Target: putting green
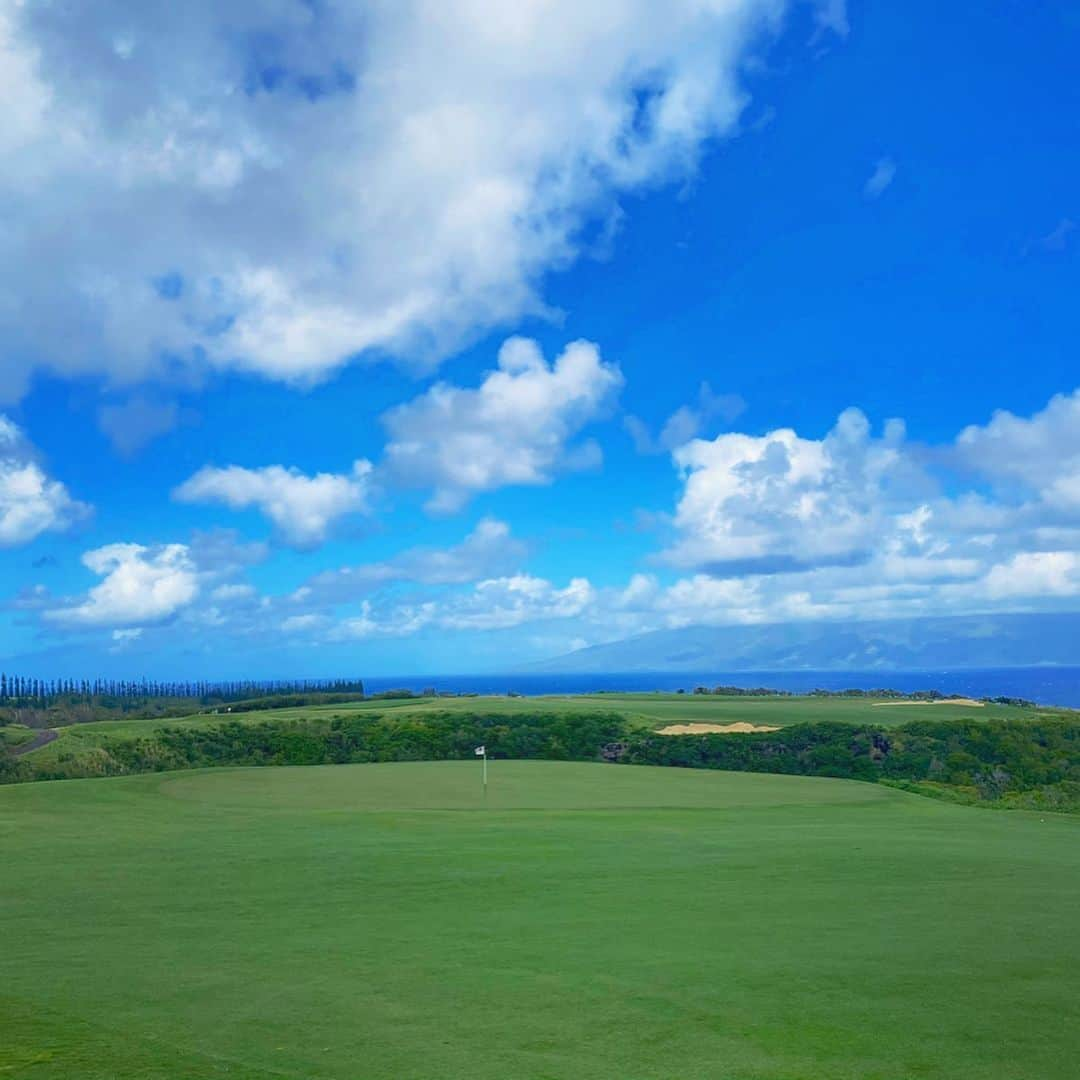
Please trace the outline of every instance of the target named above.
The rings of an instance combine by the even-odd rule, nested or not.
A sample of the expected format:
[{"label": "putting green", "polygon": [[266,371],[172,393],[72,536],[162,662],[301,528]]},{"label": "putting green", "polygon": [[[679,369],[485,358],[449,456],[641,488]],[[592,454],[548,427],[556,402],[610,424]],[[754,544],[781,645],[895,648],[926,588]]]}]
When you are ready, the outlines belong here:
[{"label": "putting green", "polygon": [[772,777],[742,773],[536,761],[490,761],[486,796],[479,761],[386,764],[356,767],[324,766],[283,770],[260,768],[173,774],[158,783],[158,792],[169,797],[224,806],[349,811],[410,810],[546,810],[691,808],[714,809],[826,803],[872,802],[900,797],[891,789],[862,783],[805,777]]},{"label": "putting green", "polygon": [[479,791],[479,762],[202,771],[0,788],[0,1077],[148,1080],[213,1078],[583,1080],[807,1080],[1073,1078],[1080,1053],[1080,821],[946,805],[872,785],[819,779],[543,762],[493,762],[487,806]]}]

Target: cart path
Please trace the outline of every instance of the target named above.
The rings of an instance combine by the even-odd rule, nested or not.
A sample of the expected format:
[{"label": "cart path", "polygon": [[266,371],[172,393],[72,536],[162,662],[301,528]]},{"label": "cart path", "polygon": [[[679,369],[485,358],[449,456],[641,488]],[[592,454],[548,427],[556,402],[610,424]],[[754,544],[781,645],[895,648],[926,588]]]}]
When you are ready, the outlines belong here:
[{"label": "cart path", "polygon": [[30,752],[50,743],[59,737],[58,732],[51,729],[39,732],[31,741],[13,748],[13,755],[20,756]]}]

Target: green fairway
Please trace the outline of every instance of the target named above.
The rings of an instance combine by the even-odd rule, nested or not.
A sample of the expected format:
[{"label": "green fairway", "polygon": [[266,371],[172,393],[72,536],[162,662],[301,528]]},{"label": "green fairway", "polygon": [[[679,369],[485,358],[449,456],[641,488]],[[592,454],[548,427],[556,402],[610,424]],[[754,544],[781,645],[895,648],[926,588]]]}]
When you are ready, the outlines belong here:
[{"label": "green fairway", "polygon": [[825,779],[551,762],[493,762],[486,805],[476,761],[265,769],[227,769],[0,788],[0,1076],[97,1080],[332,1078],[339,1080],[601,1080],[907,1080],[1048,1080],[1074,1077],[1080,1052],[1080,821],[1065,816],[989,812],[926,800],[881,786]]},{"label": "green fairway", "polygon": [[891,699],[796,696],[740,696],[657,693],[601,693],[528,697],[429,698],[398,701],[374,700],[343,705],[307,707],[275,711],[275,716],[303,717],[317,711],[343,714],[358,710],[384,711],[389,704],[406,711],[421,709],[503,713],[510,716],[524,712],[580,712],[584,710],[615,712],[639,719],[643,725],[653,727],[668,723],[706,722],[727,723],[744,720],[754,723],[781,726],[823,720],[831,720],[894,726],[925,715],[944,719],[966,717],[980,719],[1023,718],[1035,715],[1037,711],[999,705],[977,705],[897,703]]}]

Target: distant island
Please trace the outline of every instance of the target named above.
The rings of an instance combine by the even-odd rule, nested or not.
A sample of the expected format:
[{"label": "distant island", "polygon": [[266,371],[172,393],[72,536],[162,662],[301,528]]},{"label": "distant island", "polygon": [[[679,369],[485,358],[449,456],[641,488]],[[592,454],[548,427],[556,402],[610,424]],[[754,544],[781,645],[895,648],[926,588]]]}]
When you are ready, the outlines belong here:
[{"label": "distant island", "polygon": [[696,626],[652,632],[563,654],[522,668],[527,673],[597,674],[621,672],[847,671],[920,671],[1080,665],[1080,613],[1036,614],[1021,613],[840,622],[835,621],[727,626]]}]

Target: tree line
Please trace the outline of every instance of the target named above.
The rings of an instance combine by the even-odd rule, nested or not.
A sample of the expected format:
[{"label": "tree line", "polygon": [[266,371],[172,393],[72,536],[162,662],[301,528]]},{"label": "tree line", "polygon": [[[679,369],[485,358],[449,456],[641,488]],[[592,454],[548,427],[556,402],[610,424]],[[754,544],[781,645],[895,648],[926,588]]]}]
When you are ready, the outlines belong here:
[{"label": "tree line", "polygon": [[58,705],[84,705],[114,708],[167,700],[195,702],[201,705],[223,704],[257,698],[316,693],[346,694],[364,696],[364,685],[361,679],[258,680],[223,681],[179,681],[94,679],[42,678],[0,673],[0,707],[38,709],[45,709]]},{"label": "tree line", "polygon": [[[718,685],[712,688],[702,685],[693,687],[693,694],[741,697],[790,697],[805,696],[823,698],[856,698],[922,701],[946,701],[963,695],[948,694],[936,689],[905,691],[888,688],[847,688],[838,690],[816,689],[799,692],[762,687],[741,687],[729,685]],[[1036,703],[1027,699],[1011,696],[981,697],[983,702],[1020,707],[1035,707]],[[678,689],[677,694],[686,692]]]}]

